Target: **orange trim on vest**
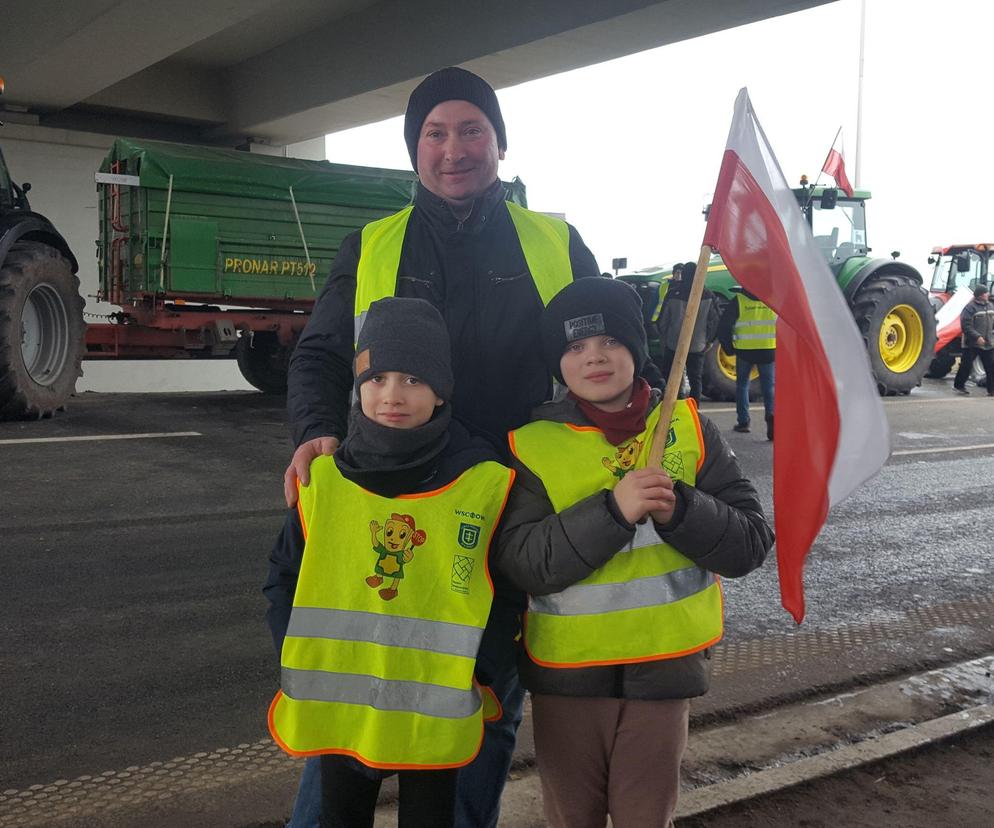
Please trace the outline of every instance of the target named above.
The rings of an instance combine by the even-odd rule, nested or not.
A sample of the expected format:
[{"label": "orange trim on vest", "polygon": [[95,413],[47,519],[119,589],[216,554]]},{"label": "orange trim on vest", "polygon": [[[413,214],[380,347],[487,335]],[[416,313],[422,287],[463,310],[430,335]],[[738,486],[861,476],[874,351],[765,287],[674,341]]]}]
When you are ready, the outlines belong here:
[{"label": "orange trim on vest", "polygon": [[703,435],[702,428],[700,421],[696,400],[689,396],[686,400],[689,409],[692,413],[698,439],[700,451],[700,456],[695,470],[699,472],[704,462],[706,456],[706,452]]},{"label": "orange trim on vest", "polygon": [[297,478],[297,489],[298,497],[296,506],[302,529],[305,541],[307,540],[308,530],[306,521],[304,517],[300,495],[301,484],[299,478]]},{"label": "orange trim on vest", "polygon": [[[572,663],[564,662],[548,662],[537,658],[529,651],[526,634],[522,636],[526,652],[530,660],[540,666],[552,669],[572,669],[605,666],[612,666],[660,661],[682,657],[695,653],[713,646],[723,638],[723,631],[713,639],[700,645],[681,651],[637,658],[604,660],[596,660]],[[528,613],[526,612],[523,619],[523,626],[527,629],[528,619]],[[719,589],[722,599],[722,615],[724,611],[723,592]]]},{"label": "orange trim on vest", "polygon": [[490,567],[490,557],[493,539],[507,504],[509,497],[517,472],[513,469],[507,469],[510,473],[508,484],[496,518],[493,524],[493,528],[488,538],[484,560],[484,568],[492,596],[495,592]]},{"label": "orange trim on vest", "polygon": [[275,728],[273,720],[275,707],[279,700],[284,695],[282,690],[278,690],[269,708],[267,716],[268,727],[272,737],[282,750],[292,756],[303,758],[312,756],[327,755],[339,755],[348,756],[355,759],[368,767],[385,770],[438,770],[458,768],[467,765],[475,759],[482,745],[484,729],[482,726],[480,741],[472,755],[466,762],[432,765],[378,763],[364,758],[358,752],[345,749],[332,749],[300,752],[292,749],[280,738]]}]

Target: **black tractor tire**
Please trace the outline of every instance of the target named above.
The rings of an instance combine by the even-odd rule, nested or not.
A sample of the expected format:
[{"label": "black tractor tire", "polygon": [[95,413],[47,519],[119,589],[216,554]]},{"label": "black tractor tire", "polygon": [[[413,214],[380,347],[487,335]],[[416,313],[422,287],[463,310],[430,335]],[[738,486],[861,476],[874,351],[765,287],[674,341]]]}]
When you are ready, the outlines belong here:
[{"label": "black tractor tire", "polygon": [[[735,367],[735,356],[725,352],[719,342],[715,340],[705,353],[703,371],[703,394],[713,401],[734,401],[736,392]],[[749,395],[751,401],[759,400],[761,393],[758,374],[751,379]]]},{"label": "black tractor tire", "polygon": [[287,378],[291,348],[280,344],[275,334],[268,332],[253,333],[242,332],[235,347],[235,356],[240,371],[246,381],[265,394],[284,395],[287,391]]},{"label": "black tractor tire", "polygon": [[927,294],[913,278],[900,273],[884,273],[875,275],[862,285],[853,297],[851,304],[854,318],[867,348],[872,372],[881,396],[906,395],[918,386],[932,363],[936,338],[935,315]]},{"label": "black tractor tire", "polygon": [[939,353],[934,356],[925,375],[927,378],[940,379],[946,377],[950,372],[956,363],[957,358],[957,354],[951,352],[950,345],[947,344]]},{"label": "black tractor tire", "polygon": [[39,242],[18,242],[12,246],[0,267],[0,420],[49,418],[57,410],[63,409],[81,373],[85,326],[83,319],[84,302],[79,292],[79,281],[66,257],[54,248]]}]

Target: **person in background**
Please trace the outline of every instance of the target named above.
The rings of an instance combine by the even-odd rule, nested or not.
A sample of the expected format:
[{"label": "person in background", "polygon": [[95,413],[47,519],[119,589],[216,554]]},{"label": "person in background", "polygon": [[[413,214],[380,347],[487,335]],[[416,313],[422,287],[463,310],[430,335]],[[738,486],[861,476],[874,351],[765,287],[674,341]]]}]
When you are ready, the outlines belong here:
[{"label": "person in background", "polygon": [[565,288],[547,307],[541,323],[543,350],[550,369],[570,389],[566,399],[537,408],[532,422],[510,434],[516,479],[494,548],[492,564],[530,594],[520,654],[520,678],[532,694],[534,733],[547,824],[555,828],[601,828],[610,816],[614,828],[670,827],[677,800],[681,760],[688,738],[689,699],[708,691],[709,649],[722,637],[722,600],[717,576],[741,577],[762,564],[774,541],[756,492],[716,427],[698,413],[694,400],[678,400],[668,429],[663,430],[666,446],[659,469],[647,465],[660,414],[660,394],[638,377],[648,352],[636,293],[606,280],[581,280]]},{"label": "person in background", "polygon": [[970,393],[965,387],[970,375],[974,360],[979,357],[986,373],[986,390],[988,396],[994,396],[994,305],[989,300],[989,288],[985,285],[978,285],[974,290],[974,300],[965,307],[960,316],[962,331],[962,353],[959,367],[954,379],[954,390],[966,396]]},{"label": "person in background", "polygon": [[718,340],[727,353],[736,357],[736,408],[737,420],[733,430],[740,433],[750,433],[749,392],[752,369],[758,370],[764,406],[767,440],[772,441],[774,436],[774,364],[776,344],[776,314],[755,296],[741,288],[736,288],[737,296],[726,305],[718,326]]},{"label": "person in background", "polygon": [[[695,262],[686,262],[680,271],[674,270],[674,280],[667,292],[657,325],[664,348],[661,368],[664,379],[668,379],[678,341],[690,291],[697,276]],[[714,294],[705,288],[703,292],[686,362],[686,371],[690,387],[690,395],[699,405],[702,397],[704,355],[716,332],[718,315]]]},{"label": "person in background", "polygon": [[[424,299],[440,310],[450,335],[455,382],[451,411],[471,432],[488,435],[503,452],[506,432],[526,423],[532,409],[550,395],[553,381],[540,355],[539,318],[545,303],[566,284],[582,277],[601,277],[596,261],[573,226],[507,202],[497,170],[509,143],[497,95],[484,79],[456,66],[429,74],[410,94],[404,124],[404,138],[419,181],[412,206],[346,237],[289,364],[287,414],[296,448],[283,482],[288,505],[296,500],[297,480],[308,483],[310,462],[320,455],[333,453],[346,435],[355,334],[371,301],[391,295]],[[460,828],[492,828],[497,824],[501,794],[511,762],[524,696],[515,669],[514,644],[524,597],[498,578],[492,615],[479,659],[490,664],[495,677],[492,687],[502,703],[503,717],[487,724],[480,756],[459,773],[456,825]],[[308,765],[295,811],[306,810],[306,792],[315,772]],[[314,828],[293,817],[292,828]]]},{"label": "person in background", "polygon": [[326,828],[371,828],[382,777],[399,771],[401,828],[450,828],[454,825],[457,769],[471,762],[482,742],[487,692],[479,689],[493,678],[477,659],[494,592],[488,568],[488,549],[514,477],[488,441],[472,435],[452,417],[453,380],[448,336],[441,314],[424,300],[388,297],[372,303],[359,338],[354,372],[357,396],[347,436],[333,456],[315,460],[309,485],[300,489],[298,507],[290,510],[270,558],[270,575],[263,590],[270,602],[268,618],[282,668],[281,688],[270,708],[269,727],[278,744],[293,756],[320,754],[320,825]]}]

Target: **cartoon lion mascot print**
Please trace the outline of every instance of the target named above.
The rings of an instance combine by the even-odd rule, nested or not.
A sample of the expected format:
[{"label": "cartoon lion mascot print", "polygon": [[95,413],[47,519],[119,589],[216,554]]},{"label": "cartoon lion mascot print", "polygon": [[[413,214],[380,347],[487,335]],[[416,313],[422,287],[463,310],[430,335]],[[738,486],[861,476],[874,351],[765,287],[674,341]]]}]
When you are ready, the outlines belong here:
[{"label": "cartoon lion mascot print", "polygon": [[640,455],[644,442],[633,438],[616,447],[614,458],[604,457],[601,463],[620,481],[630,471],[634,470],[637,461]]},{"label": "cartoon lion mascot print", "polygon": [[[392,579],[390,586],[378,590],[380,597],[387,602],[397,597],[399,581],[404,578],[404,566],[414,559],[414,547],[423,545],[426,540],[426,532],[416,528],[413,515],[393,513],[383,527],[375,520],[369,522],[373,551],[378,557],[374,567],[374,574],[364,580],[370,588],[379,588],[387,577]],[[382,528],[383,539],[381,544],[379,537]]]}]

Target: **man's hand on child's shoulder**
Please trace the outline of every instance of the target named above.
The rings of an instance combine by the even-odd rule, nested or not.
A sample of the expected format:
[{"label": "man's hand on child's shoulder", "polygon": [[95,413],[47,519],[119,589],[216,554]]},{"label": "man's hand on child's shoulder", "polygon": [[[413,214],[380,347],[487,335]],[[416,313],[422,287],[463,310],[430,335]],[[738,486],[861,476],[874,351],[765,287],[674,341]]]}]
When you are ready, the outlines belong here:
[{"label": "man's hand on child's shoulder", "polygon": [[626,474],[613,490],[613,495],[619,510],[624,518],[633,525],[651,515],[656,522],[662,524],[668,523],[672,517],[676,502],[673,480],[663,471],[655,469],[640,469]]}]

